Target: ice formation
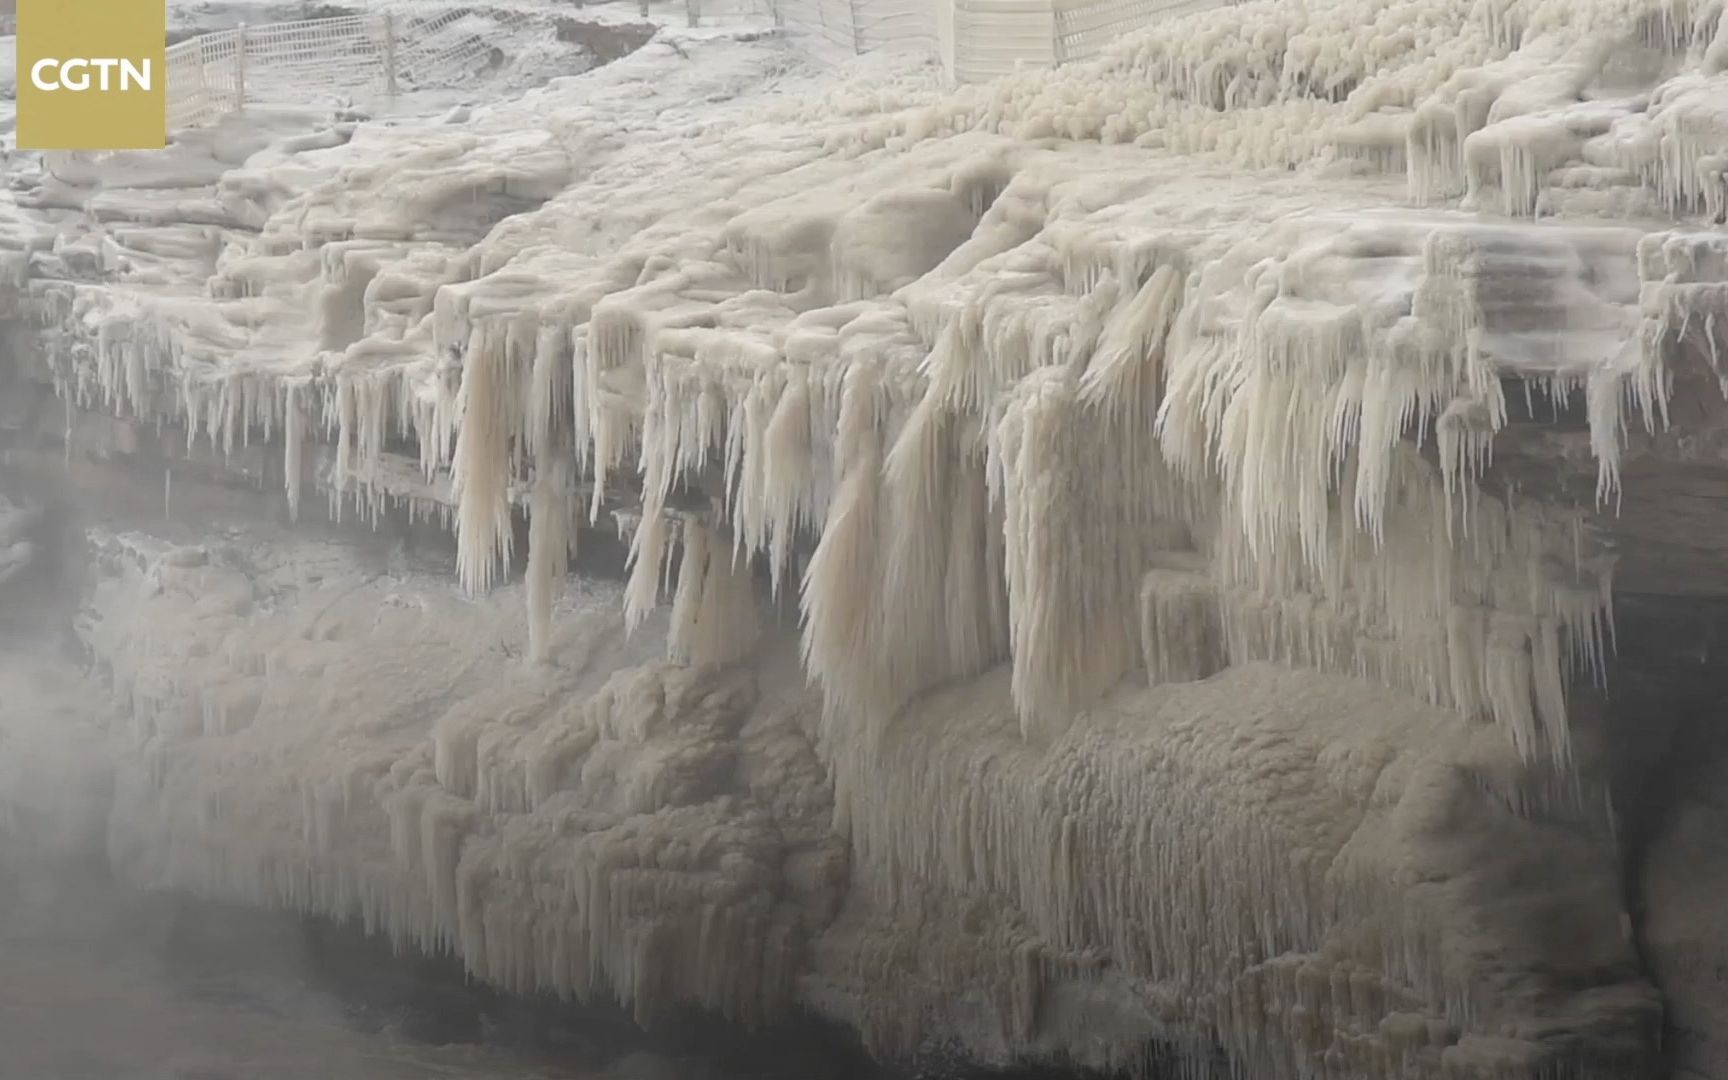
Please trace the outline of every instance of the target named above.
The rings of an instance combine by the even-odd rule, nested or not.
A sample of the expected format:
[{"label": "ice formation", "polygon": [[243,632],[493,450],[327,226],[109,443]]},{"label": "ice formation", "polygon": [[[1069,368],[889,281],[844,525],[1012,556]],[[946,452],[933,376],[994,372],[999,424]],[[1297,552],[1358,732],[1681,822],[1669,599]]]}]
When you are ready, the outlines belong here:
[{"label": "ice formation", "polygon": [[35,545],[29,536],[30,529],[41,515],[41,507],[15,503],[0,495],[0,586],[19,576],[30,564],[35,552]]},{"label": "ice formation", "polygon": [[[1498,732],[1357,680],[1252,662],[1199,682],[1117,689],[1050,741],[1022,737],[1007,669],[924,697],[871,743],[871,778],[833,771],[819,755],[820,697],[802,684],[794,640],[765,641],[747,664],[685,665],[656,658],[672,628],[662,612],[625,638],[619,586],[571,588],[552,611],[549,659],[524,667],[519,584],[474,602],[416,572],[367,573],[352,554],[316,541],[261,546],[258,535],[226,528],[226,541],[180,548],[139,534],[96,534],[96,581],[79,632],[121,698],[107,848],[129,880],[353,918],[407,946],[457,951],[475,975],[511,989],[619,998],[650,1023],[685,1001],[749,1022],[777,1016],[796,999],[852,1021],[885,1053],[912,1050],[931,1017],[980,992],[1009,1049],[1047,1044],[1095,1064],[1135,1062],[1141,1037],[1174,1042],[1204,1062],[1215,1040],[1255,1075],[1303,1075],[1316,1058],[1346,1076],[1545,1057],[1538,1034],[1510,1042],[1476,1026],[1478,1015],[1584,1038],[1597,1064],[1630,1062],[1655,1001],[1629,974],[1613,876],[1590,873],[1613,843],[1594,800],[1556,820],[1523,816],[1518,772]],[[1095,1002],[1064,1004],[1105,979],[1136,986],[1117,1028]],[[0,811],[56,797],[27,777],[0,790]],[[1506,907],[1507,888],[1537,857],[1548,873]],[[855,808],[846,840],[830,829],[836,794]],[[48,738],[8,721],[7,740]],[[829,778],[868,786],[831,793]]]},{"label": "ice formation", "polygon": [[[1547,846],[1567,869],[1589,866],[1612,841],[1569,722],[1573,699],[1605,666],[1613,557],[1595,516],[1613,510],[1629,445],[1663,423],[1675,358],[1701,356],[1718,371],[1728,282],[1728,25],[1719,2],[1368,0],[1343,4],[1261,2],[1172,22],[1132,37],[1099,62],[938,95],[923,76],[859,85],[815,106],[769,105],[758,90],[704,112],[685,103],[756,86],[769,43],[711,43],[710,67],[655,86],[656,46],[603,72],[448,125],[362,126],[259,142],[244,168],[217,167],[188,144],[176,201],[95,195],[59,166],[17,208],[8,264],[63,396],[229,448],[280,439],[291,507],[322,477],[333,506],[449,517],[461,584],[483,599],[523,560],[527,674],[446,713],[428,739],[391,745],[394,718],[457,692],[414,685],[411,669],[466,678],[461,617],[337,601],[342,620],[379,620],[432,654],[360,655],[337,644],[306,672],[274,672],[275,655],[312,656],[325,633],[202,580],[178,603],[209,612],[207,662],[159,686],[183,642],[102,640],[152,766],[118,848],[150,876],[363,918],[403,941],[456,948],[478,974],[512,987],[615,993],[649,1014],[669,994],[756,1019],[789,1001],[805,938],[839,999],[880,1046],[917,1040],[919,1011],[973,976],[994,989],[1005,1044],[1119,1063],[1133,1050],[1111,1034],[1050,1033],[1060,994],[1111,976],[1140,987],[1162,1036],[1204,1053],[1214,1041],[1258,1075],[1615,1075],[1649,1017],[1609,891],[1547,898],[1472,930],[1487,892]],[[1499,432],[1538,403],[1584,410],[1597,477],[1595,505],[1542,501],[1483,482]],[[632,568],[615,618],[585,614],[579,642],[557,615],[577,534],[617,523],[628,529]],[[764,773],[741,809],[686,772],[754,730],[773,715],[798,784]],[[376,718],[356,704],[281,686],[344,662],[375,671]],[[925,966],[930,983],[888,1016],[856,987],[893,961]],[[625,630],[663,639],[671,664],[597,682],[623,664]],[[1558,975],[1543,921],[1568,921],[1581,945]],[[783,685],[746,692],[731,681],[767,657]],[[906,928],[924,916],[968,931],[946,946]],[[818,827],[827,785],[851,864]],[[320,718],[306,733],[254,719],[272,710]],[[51,235],[52,208],[78,205],[87,219]],[[253,790],[271,768],[300,792]],[[817,895],[850,878],[844,912]]]},{"label": "ice formation", "polygon": [[[809,696],[796,682],[740,669],[665,664],[623,637],[614,594],[570,596],[558,624],[557,667],[507,675],[522,634],[500,630],[498,604],[476,606],[396,580],[347,575],[339,555],[309,544],[263,566],[247,562],[240,544],[188,550],[127,534],[102,541],[102,577],[84,633],[124,696],[138,765],[120,773],[110,851],[135,880],[244,896],[268,906],[341,912],[405,945],[458,952],[477,976],[512,990],[615,995],[647,1020],[671,1000],[694,1001],[749,1023],[786,1008],[796,954],[786,948],[806,907],[821,910],[820,899],[781,889],[780,860],[845,861],[820,815],[789,815],[776,807],[821,802],[820,773],[810,752],[774,757],[777,773],[739,776],[740,747],[793,739]],[[808,892],[835,878],[831,871],[813,874]]]}]

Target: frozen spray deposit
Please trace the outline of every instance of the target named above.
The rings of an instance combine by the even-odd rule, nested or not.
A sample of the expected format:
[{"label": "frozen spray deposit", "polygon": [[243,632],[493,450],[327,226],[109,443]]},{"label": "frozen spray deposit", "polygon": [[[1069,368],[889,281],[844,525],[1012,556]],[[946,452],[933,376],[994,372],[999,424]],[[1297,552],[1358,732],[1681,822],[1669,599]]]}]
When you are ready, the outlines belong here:
[{"label": "frozen spray deposit", "polygon": [[[1155,25],[1094,62],[944,93],[929,72],[870,58],[824,98],[807,68],[763,80],[780,43],[709,32],[450,122],[242,137],[232,124],[178,146],[179,182],[126,190],[120,154],[80,181],[52,171],[5,199],[9,309],[39,325],[41,360],[64,400],[224,449],[279,444],[290,507],[323,490],[335,511],[377,520],[400,506],[454,529],[460,594],[416,577],[305,579],[293,561],[108,537],[86,640],[112,677],[125,719],[111,852],[148,882],[357,919],[405,944],[456,951],[476,976],[511,989],[618,998],[646,1021],[677,1000],[756,1023],[801,1005],[847,1020],[887,1054],[957,1031],[973,1053],[1134,1065],[1149,1040],[1179,1047],[1198,1072],[1219,1048],[1253,1077],[1641,1076],[1656,1000],[1623,933],[1607,801],[1570,721],[1611,652],[1612,516],[1629,441],[1663,426],[1677,357],[1719,364],[1728,289],[1728,35],[1721,4],[1593,0],[1266,0]],[[1567,503],[1483,484],[1516,399],[1583,404],[1595,497]],[[615,589],[569,576],[582,534],[624,528],[630,577]]]}]

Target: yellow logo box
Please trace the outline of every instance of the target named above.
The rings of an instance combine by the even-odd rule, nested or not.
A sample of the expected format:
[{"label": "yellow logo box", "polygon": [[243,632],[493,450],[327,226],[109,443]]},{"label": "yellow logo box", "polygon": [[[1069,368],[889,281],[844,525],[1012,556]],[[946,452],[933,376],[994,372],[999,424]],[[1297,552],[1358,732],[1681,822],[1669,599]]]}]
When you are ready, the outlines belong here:
[{"label": "yellow logo box", "polygon": [[166,144],[167,125],[166,0],[17,0],[16,65],[17,146],[29,150],[89,150],[162,149]]}]

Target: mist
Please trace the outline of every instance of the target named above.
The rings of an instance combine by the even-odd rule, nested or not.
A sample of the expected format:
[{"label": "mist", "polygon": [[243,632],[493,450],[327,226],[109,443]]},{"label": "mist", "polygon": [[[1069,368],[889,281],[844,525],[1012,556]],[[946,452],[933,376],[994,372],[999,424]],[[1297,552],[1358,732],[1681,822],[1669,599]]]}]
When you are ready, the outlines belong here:
[{"label": "mist", "polygon": [[[667,1030],[644,1031],[616,1004],[496,992],[470,979],[451,955],[399,948],[357,925],[149,887],[135,851],[125,850],[125,817],[140,807],[115,807],[116,770],[136,755],[111,678],[80,633],[93,580],[91,537],[146,532],[185,537],[272,535],[270,502],[242,486],[201,483],[183,471],[183,515],[173,516],[154,498],[101,497],[152,471],[134,463],[97,482],[12,439],[0,469],[0,531],[10,570],[0,589],[0,1075],[32,1080],[414,1080],[711,1080],[881,1075],[843,1033],[797,1024],[751,1035],[693,1013]],[[327,519],[303,524],[343,558],[376,567],[400,553],[407,525],[382,530]],[[422,533],[424,571],[447,574],[454,553]],[[114,873],[115,864],[134,868],[129,881]]]}]

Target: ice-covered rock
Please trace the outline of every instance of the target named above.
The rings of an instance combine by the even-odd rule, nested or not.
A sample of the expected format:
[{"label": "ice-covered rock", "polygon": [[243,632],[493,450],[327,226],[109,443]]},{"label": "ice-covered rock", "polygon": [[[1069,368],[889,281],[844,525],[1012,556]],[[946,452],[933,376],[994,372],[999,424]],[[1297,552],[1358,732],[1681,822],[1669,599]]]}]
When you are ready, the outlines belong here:
[{"label": "ice-covered rock", "polygon": [[31,537],[32,528],[42,517],[41,507],[32,503],[15,502],[0,494],[0,587],[21,576],[29,566],[35,553],[35,544]]}]

